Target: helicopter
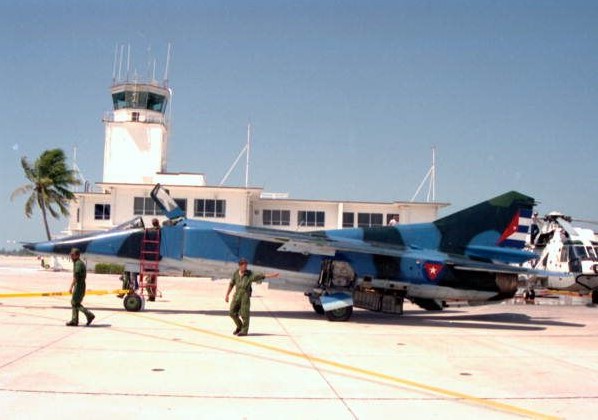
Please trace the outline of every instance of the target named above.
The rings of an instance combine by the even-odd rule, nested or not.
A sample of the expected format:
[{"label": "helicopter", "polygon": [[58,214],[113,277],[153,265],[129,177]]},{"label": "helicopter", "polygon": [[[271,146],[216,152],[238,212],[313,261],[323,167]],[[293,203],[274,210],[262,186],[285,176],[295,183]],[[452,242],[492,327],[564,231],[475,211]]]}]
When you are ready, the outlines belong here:
[{"label": "helicopter", "polygon": [[[552,290],[576,292],[582,294],[591,294],[592,304],[598,304],[598,241],[592,229],[572,226],[574,219],[559,212],[552,212],[539,219],[535,213],[532,219],[532,232],[528,249],[537,254],[537,258],[524,263],[523,266],[528,266],[546,274],[533,274],[527,277],[529,291],[535,287],[541,287]],[[581,220],[574,220],[589,223],[596,223],[591,221]],[[534,233],[534,223],[537,227]]]}]

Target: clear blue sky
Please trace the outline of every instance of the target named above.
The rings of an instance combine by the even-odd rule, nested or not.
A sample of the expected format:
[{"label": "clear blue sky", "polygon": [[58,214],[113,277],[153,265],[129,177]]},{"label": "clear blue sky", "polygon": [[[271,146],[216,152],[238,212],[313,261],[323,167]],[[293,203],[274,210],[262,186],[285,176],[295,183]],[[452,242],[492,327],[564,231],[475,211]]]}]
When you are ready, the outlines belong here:
[{"label": "clear blue sky", "polygon": [[[1,140],[0,187],[3,220],[0,230],[0,247],[10,247],[10,241],[44,239],[39,211],[30,220],[23,217],[24,197],[10,202],[10,192],[26,182],[19,161],[24,155],[32,161],[48,148],[61,147],[70,156],[77,145],[79,166],[88,180],[101,182],[104,138],[102,115],[112,107],[109,92],[116,44],[131,44],[134,68],[145,75],[148,56],[157,58],[159,72],[163,72],[168,42],[174,45],[169,81],[174,93],[168,171],[205,172],[210,183],[218,183],[244,144],[248,121],[254,125],[251,184],[272,192],[289,192],[293,198],[389,201],[410,199],[429,168],[433,144],[438,150],[437,200],[451,203],[447,213],[510,190],[519,190],[540,200],[540,213],[557,210],[582,218],[598,220],[598,1],[328,1],[314,0],[222,1],[23,1],[0,5],[1,86],[0,119]],[[243,184],[243,169],[239,168],[228,184]],[[59,232],[67,223],[52,221],[52,231]]]}]

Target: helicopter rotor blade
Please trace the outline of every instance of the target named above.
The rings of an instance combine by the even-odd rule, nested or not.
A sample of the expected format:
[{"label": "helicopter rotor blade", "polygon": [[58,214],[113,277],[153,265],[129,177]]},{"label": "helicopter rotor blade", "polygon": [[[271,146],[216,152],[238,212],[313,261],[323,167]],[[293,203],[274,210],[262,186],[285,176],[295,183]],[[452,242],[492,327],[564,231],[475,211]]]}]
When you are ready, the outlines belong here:
[{"label": "helicopter rotor blade", "polygon": [[591,224],[598,225],[598,221],[594,220],[585,219],[577,218],[572,218],[572,221],[578,222]]}]

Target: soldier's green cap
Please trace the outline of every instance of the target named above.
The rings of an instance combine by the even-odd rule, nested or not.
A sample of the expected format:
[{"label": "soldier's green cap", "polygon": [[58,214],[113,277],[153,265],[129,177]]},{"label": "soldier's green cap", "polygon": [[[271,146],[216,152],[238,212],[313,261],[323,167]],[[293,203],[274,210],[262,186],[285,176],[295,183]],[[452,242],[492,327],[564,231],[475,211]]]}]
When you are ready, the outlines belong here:
[{"label": "soldier's green cap", "polygon": [[70,254],[74,254],[78,255],[80,254],[80,250],[77,248],[72,248],[70,252]]}]

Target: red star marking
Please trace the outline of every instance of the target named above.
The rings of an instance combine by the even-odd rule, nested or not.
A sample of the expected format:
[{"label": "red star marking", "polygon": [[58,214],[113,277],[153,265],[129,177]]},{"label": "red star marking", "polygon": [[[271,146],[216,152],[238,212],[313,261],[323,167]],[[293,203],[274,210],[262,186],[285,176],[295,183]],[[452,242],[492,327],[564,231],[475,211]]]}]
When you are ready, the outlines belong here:
[{"label": "red star marking", "polygon": [[428,279],[433,281],[436,280],[443,268],[443,264],[441,263],[432,262],[428,262],[423,265],[425,266],[424,267],[425,273]]}]

